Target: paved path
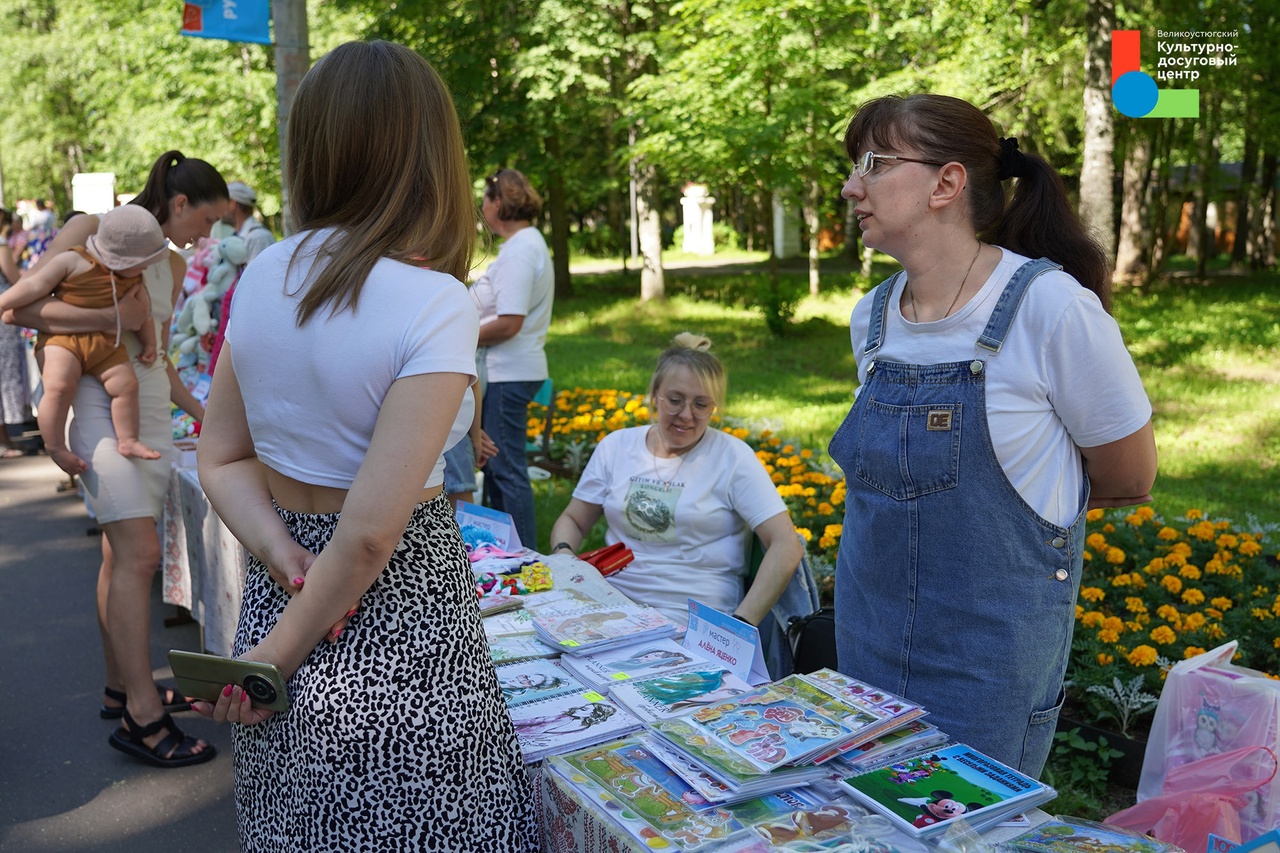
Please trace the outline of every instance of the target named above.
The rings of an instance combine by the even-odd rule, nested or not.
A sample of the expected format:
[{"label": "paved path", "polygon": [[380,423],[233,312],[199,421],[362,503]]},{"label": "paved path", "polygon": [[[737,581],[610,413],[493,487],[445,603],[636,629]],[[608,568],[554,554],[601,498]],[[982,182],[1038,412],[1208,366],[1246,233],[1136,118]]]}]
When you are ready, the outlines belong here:
[{"label": "paved path", "polygon": [[[210,853],[237,852],[229,730],[188,712],[175,718],[187,732],[210,740],[220,751],[215,760],[195,767],[168,769],[151,768],[110,748],[106,741],[116,723],[98,718],[102,683],[102,660],[93,607],[100,538],[85,535],[91,522],[78,496],[55,492],[62,474],[45,455],[0,461],[0,696],[0,851],[7,853],[151,853],[184,849]],[[170,647],[196,649],[199,635],[192,624],[167,629],[162,623],[175,609],[161,603],[157,576],[152,609],[152,658],[157,679],[170,677],[165,654]]]}]

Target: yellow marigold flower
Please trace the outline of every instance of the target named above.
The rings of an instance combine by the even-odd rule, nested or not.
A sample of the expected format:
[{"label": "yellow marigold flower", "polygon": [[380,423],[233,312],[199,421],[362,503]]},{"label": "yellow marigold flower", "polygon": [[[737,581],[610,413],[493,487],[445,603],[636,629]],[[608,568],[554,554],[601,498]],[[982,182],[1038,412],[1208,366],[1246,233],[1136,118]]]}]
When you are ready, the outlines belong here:
[{"label": "yellow marigold flower", "polygon": [[1086,520],[1090,522],[1097,521],[1103,517],[1104,513],[1103,509],[1089,509],[1086,514]]},{"label": "yellow marigold flower", "polygon": [[1156,574],[1162,571],[1166,568],[1164,559],[1158,557],[1154,557],[1143,570],[1150,574]]},{"label": "yellow marigold flower", "polygon": [[1143,589],[1147,586],[1145,579],[1138,572],[1129,573],[1130,583],[1135,589]]},{"label": "yellow marigold flower", "polygon": [[820,514],[829,515],[834,513],[834,507],[828,502],[820,502],[817,508]]},{"label": "yellow marigold flower", "polygon": [[1223,611],[1230,610],[1234,603],[1232,599],[1220,596],[1211,599],[1210,603],[1216,608]]},{"label": "yellow marigold flower", "polygon": [[1113,663],[1114,659],[1112,655],[1105,653],[1099,653],[1096,658],[1098,664],[1104,666],[1108,666]]},{"label": "yellow marigold flower", "polygon": [[1105,523],[1102,528],[1103,533],[1111,533],[1115,532],[1115,528],[1113,524],[1109,523]]},{"label": "yellow marigold flower", "polygon": [[1123,620],[1116,616],[1107,616],[1103,623],[1103,627],[1122,633],[1125,627]]},{"label": "yellow marigold flower", "polygon": [[1130,586],[1130,576],[1126,573],[1113,577],[1110,582],[1114,586]]},{"label": "yellow marigold flower", "polygon": [[1144,644],[1135,648],[1128,654],[1127,658],[1130,663],[1135,666],[1148,666],[1154,664],[1158,656],[1156,650],[1150,646]]},{"label": "yellow marigold flower", "polygon": [[1143,505],[1136,510],[1137,515],[1145,520],[1152,520],[1155,515],[1155,511],[1151,506]]},{"label": "yellow marigold flower", "polygon": [[[1198,630],[1204,626],[1207,620],[1204,614],[1196,612],[1187,615],[1184,620],[1183,625],[1185,631],[1190,632]],[[1214,618],[1220,618],[1220,613]]]},{"label": "yellow marigold flower", "polygon": [[1273,639],[1273,648],[1277,648],[1280,649],[1280,637],[1278,637]]},{"label": "yellow marigold flower", "polygon": [[1156,615],[1163,619],[1170,622],[1179,620],[1181,615],[1177,608],[1171,604],[1163,604],[1156,610]]},{"label": "yellow marigold flower", "polygon": [[1143,523],[1143,519],[1135,513],[1130,514],[1125,516],[1125,522],[1134,527],[1140,527]]},{"label": "yellow marigold flower", "polygon": [[771,480],[776,484],[781,484],[786,477],[780,472],[776,471],[771,475]]},{"label": "yellow marigold flower", "polygon": [[1100,549],[1106,546],[1106,538],[1100,533],[1096,532],[1088,535],[1085,541],[1088,547],[1096,549]]},{"label": "yellow marigold flower", "polygon": [[796,529],[799,534],[804,538],[806,542],[811,542],[813,538],[812,532],[808,528],[798,527]]},{"label": "yellow marigold flower", "polygon": [[1206,631],[1210,639],[1215,640],[1225,639],[1226,633],[1220,623],[1214,623],[1207,626]]},{"label": "yellow marigold flower", "polygon": [[1175,632],[1167,626],[1163,625],[1151,631],[1149,635],[1152,641],[1161,644],[1169,644],[1173,642],[1177,639]]},{"label": "yellow marigold flower", "polygon": [[1080,593],[1081,597],[1090,602],[1097,602],[1103,600],[1105,596],[1105,592],[1099,587],[1081,587]]},{"label": "yellow marigold flower", "polygon": [[1166,575],[1161,580],[1161,585],[1172,594],[1178,594],[1182,589],[1182,582],[1179,577],[1172,575]]},{"label": "yellow marigold flower", "polygon": [[1198,605],[1203,603],[1205,599],[1204,593],[1201,590],[1193,588],[1188,588],[1182,594],[1182,601],[1187,604],[1192,605]]},{"label": "yellow marigold flower", "polygon": [[1219,548],[1228,549],[1233,549],[1237,547],[1239,543],[1239,538],[1231,534],[1222,534],[1215,539],[1215,543]]},{"label": "yellow marigold flower", "polygon": [[813,457],[813,451],[807,448],[805,448],[800,451],[800,456],[804,459],[809,459]]},{"label": "yellow marigold flower", "polygon": [[[1135,632],[1143,631],[1144,626],[1143,622],[1136,618],[1135,620],[1124,622],[1126,629]],[[1149,615],[1147,618],[1149,620]]]},{"label": "yellow marigold flower", "polygon": [[1114,631],[1107,629],[1103,629],[1099,631],[1098,636],[1101,641],[1109,644],[1117,642],[1119,636],[1119,632]]},{"label": "yellow marigold flower", "polygon": [[1109,563],[1117,565],[1122,564],[1126,558],[1125,552],[1121,549],[1116,547],[1107,547],[1105,559]]},{"label": "yellow marigold flower", "polygon": [[1081,623],[1083,627],[1091,629],[1097,627],[1103,623],[1105,618],[1103,614],[1097,611],[1091,611],[1085,612],[1081,606],[1077,605],[1077,618]]},{"label": "yellow marigold flower", "polygon": [[1243,556],[1254,557],[1261,553],[1262,547],[1259,543],[1250,540],[1241,543],[1238,550]]},{"label": "yellow marigold flower", "polygon": [[1186,542],[1177,542],[1171,548],[1172,552],[1180,554],[1184,557],[1190,557],[1192,554],[1192,549],[1190,544]]},{"label": "yellow marigold flower", "polygon": [[1172,567],[1180,567],[1186,564],[1186,559],[1184,555],[1175,551],[1173,551],[1166,555],[1164,559],[1167,566]]},{"label": "yellow marigold flower", "polygon": [[1135,614],[1146,613],[1147,609],[1146,605],[1140,597],[1132,596],[1125,599],[1126,609],[1130,612]]},{"label": "yellow marigold flower", "polygon": [[835,537],[841,537],[843,524],[827,524],[824,529],[824,535]]},{"label": "yellow marigold flower", "polygon": [[1217,530],[1226,530],[1230,528],[1231,524],[1229,520],[1223,519],[1213,523],[1213,527]]},{"label": "yellow marigold flower", "polygon": [[1202,541],[1212,541],[1215,537],[1215,529],[1212,523],[1206,521],[1202,521],[1188,529],[1188,534],[1193,536]]},{"label": "yellow marigold flower", "polygon": [[1211,617],[1216,619],[1220,619],[1223,615],[1223,611],[1216,608],[1206,608],[1206,614]]},{"label": "yellow marigold flower", "polygon": [[795,446],[788,444],[781,448],[781,453],[788,455],[796,452]]},{"label": "yellow marigold flower", "polygon": [[1184,659],[1189,659],[1205,653],[1205,649],[1195,646],[1187,646],[1184,650],[1183,655]]},{"label": "yellow marigold flower", "polygon": [[1178,573],[1180,577],[1190,580],[1197,580],[1201,578],[1202,574],[1201,570],[1197,567],[1188,563],[1182,567]]},{"label": "yellow marigold flower", "polygon": [[1176,529],[1166,526],[1164,526],[1158,531],[1157,536],[1158,539],[1166,541],[1172,541],[1178,539],[1180,535]]},{"label": "yellow marigold flower", "polygon": [[736,438],[741,439],[746,439],[749,435],[749,430],[745,428],[737,428],[732,431],[732,433]]},{"label": "yellow marigold flower", "polygon": [[833,548],[838,544],[837,540],[831,537],[825,535],[819,538],[819,547],[825,550]]},{"label": "yellow marigold flower", "polygon": [[1187,509],[1186,516],[1187,520],[1195,520],[1203,517],[1203,511],[1197,508]]}]

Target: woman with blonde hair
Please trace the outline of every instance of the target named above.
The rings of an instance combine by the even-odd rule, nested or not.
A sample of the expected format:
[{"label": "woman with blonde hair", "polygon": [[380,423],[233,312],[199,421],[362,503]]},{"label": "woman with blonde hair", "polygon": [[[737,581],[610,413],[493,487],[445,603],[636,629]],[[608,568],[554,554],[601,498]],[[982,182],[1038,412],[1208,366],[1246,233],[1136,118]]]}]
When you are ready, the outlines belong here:
[{"label": "woman with blonde hair", "polygon": [[460,280],[468,271],[474,234],[474,211],[458,120],[446,85],[420,56],[399,44],[344,43],[318,61],[299,85],[288,128],[286,165],[292,217],[300,233],[266,249],[245,272],[213,384],[199,450],[200,479],[216,511],[251,554],[234,651],[240,659],[275,663],[287,678],[292,708],[281,714],[255,707],[239,686],[228,685],[216,703],[196,702],[196,710],[233,726],[235,785],[242,849],[249,851],[336,851],[373,850],[528,851],[536,848],[536,829],[520,751],[488,653],[467,555],[443,489],[443,450],[465,434],[471,421],[477,315]]},{"label": "woman with blonde hair", "polygon": [[[688,623],[687,601],[690,597],[758,626],[784,591],[802,557],[801,545],[788,511],[760,461],[745,442],[709,425],[710,417],[725,399],[727,380],[722,362],[710,351],[711,341],[705,337],[682,332],[660,356],[649,387],[650,407],[657,415],[655,424],[614,431],[603,439],[592,454],[569,503],[551,530],[552,552],[575,552],[602,514],[608,523],[607,543],[623,542],[635,555],[634,563],[608,580],[634,601],[652,605],[681,625]],[[752,534],[758,535],[766,550],[754,581],[744,596],[746,561]]]}]

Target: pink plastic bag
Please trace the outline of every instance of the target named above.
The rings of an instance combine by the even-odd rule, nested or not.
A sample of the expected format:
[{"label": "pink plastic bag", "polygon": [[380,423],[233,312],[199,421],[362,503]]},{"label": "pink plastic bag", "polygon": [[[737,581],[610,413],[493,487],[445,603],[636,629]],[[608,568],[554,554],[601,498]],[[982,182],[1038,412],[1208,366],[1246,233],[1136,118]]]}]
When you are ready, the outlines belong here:
[{"label": "pink plastic bag", "polygon": [[[1176,663],[1168,673],[1149,736],[1138,792],[1139,803],[1170,793],[1169,780],[1176,769],[1215,756],[1250,747],[1263,747],[1275,754],[1280,753],[1280,682],[1231,662],[1238,644],[1233,641],[1196,657]],[[1238,811],[1241,841],[1249,841],[1280,824],[1280,785],[1267,781],[1242,794],[1245,798]],[[1223,793],[1209,788],[1200,788],[1203,793]]]},{"label": "pink plastic bag", "polygon": [[1209,756],[1170,770],[1165,780],[1163,793],[1108,817],[1105,822],[1151,835],[1158,840],[1172,843],[1186,851],[1206,851],[1209,833],[1234,842],[1242,842],[1242,816],[1257,799],[1257,791],[1270,783],[1276,774],[1278,765],[1276,754],[1260,745]]}]

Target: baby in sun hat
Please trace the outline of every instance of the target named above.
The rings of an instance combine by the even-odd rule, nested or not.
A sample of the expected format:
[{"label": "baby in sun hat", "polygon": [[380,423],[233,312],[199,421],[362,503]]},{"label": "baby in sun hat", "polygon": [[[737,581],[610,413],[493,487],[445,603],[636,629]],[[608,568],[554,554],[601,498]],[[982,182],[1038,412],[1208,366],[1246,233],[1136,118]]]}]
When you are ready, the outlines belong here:
[{"label": "baby in sun hat", "polygon": [[[139,441],[138,382],[124,340],[118,312],[116,331],[58,335],[40,335],[36,343],[44,391],[37,418],[47,453],[68,474],[81,474],[89,468],[86,462],[70,450],[66,443],[66,422],[80,377],[86,373],[100,380],[111,399],[111,414],[120,456],[144,459],[159,459],[161,454]],[[87,242],[59,255],[0,295],[0,310],[22,307],[52,294],[70,305],[91,308],[114,307],[125,294],[141,284],[142,270],[164,257],[168,250],[160,225],[149,211],[138,205],[125,205],[100,216],[98,230]],[[141,348],[137,360],[151,366],[158,356],[155,322],[149,318],[136,332]]]}]

